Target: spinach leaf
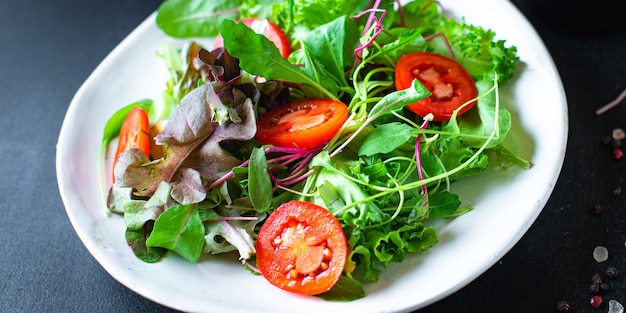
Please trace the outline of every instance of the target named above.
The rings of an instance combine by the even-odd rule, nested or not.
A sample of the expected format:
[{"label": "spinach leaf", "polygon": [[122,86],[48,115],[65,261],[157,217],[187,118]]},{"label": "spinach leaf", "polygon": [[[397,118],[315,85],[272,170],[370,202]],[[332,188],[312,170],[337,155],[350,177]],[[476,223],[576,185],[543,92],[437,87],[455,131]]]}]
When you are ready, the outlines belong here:
[{"label": "spinach leaf", "polygon": [[200,256],[204,243],[204,227],[198,213],[197,204],[187,205],[178,204],[171,207],[160,215],[155,222],[152,232],[146,241],[146,245],[150,247],[162,247],[173,251],[191,262],[196,262]]}]

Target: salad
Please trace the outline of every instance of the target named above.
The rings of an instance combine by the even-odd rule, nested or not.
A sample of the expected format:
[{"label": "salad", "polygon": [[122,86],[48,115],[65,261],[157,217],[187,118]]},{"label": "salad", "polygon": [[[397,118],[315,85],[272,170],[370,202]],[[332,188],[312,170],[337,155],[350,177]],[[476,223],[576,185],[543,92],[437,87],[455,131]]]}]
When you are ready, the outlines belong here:
[{"label": "salad", "polygon": [[[266,278],[271,284],[289,291],[336,300],[353,300],[364,296],[363,283],[375,282],[390,262],[402,262],[408,255],[426,250],[437,243],[435,227],[437,220],[457,217],[471,210],[449,189],[453,181],[484,172],[491,167],[532,166],[504,142],[511,125],[510,113],[500,103],[498,88],[514,76],[518,62],[515,47],[509,47],[491,31],[448,16],[436,1],[416,0],[406,3],[354,0],[337,1],[332,7],[316,1],[196,1],[166,0],[158,10],[157,25],[173,38],[191,38],[186,46],[167,44],[158,52],[170,73],[161,97],[130,103],[116,112],[105,126],[102,145],[103,154],[117,141],[113,162],[113,185],[108,189],[107,208],[125,218],[127,243],[138,258],[152,264],[171,252],[196,263],[202,254],[237,253],[243,267]],[[203,43],[201,37],[215,38]]]}]

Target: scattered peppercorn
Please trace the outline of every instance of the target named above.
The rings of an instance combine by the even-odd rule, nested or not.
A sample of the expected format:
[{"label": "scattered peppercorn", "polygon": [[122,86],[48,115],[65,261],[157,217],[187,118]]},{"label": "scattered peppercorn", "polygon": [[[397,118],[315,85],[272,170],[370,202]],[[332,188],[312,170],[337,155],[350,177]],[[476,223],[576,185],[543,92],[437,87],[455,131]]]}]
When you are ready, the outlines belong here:
[{"label": "scattered peppercorn", "polygon": [[592,282],[589,289],[590,293],[595,294],[596,294],[600,293],[601,289],[600,288],[600,283]]},{"label": "scattered peppercorn", "polygon": [[570,308],[570,304],[565,301],[558,301],[556,305],[556,309],[560,312],[568,312]]},{"label": "scattered peppercorn", "polygon": [[617,187],[613,190],[613,194],[614,196],[618,196],[620,195],[622,191],[621,187],[617,186],[619,187]]},{"label": "scattered peppercorn", "polygon": [[600,214],[602,210],[602,206],[599,204],[594,204],[591,210],[591,213],[595,215],[599,215]]},{"label": "scattered peppercorn", "polygon": [[612,139],[610,136],[603,136],[602,139],[602,145],[606,146],[610,146],[611,145],[613,140]]},{"label": "scattered peppercorn", "polygon": [[596,296],[591,297],[590,303],[593,308],[599,308],[602,303],[603,300],[601,296],[596,295]]},{"label": "scattered peppercorn", "polygon": [[604,293],[609,291],[610,289],[610,287],[608,283],[607,283],[604,282],[599,284],[599,288],[600,292]]},{"label": "scattered peppercorn", "polygon": [[619,271],[614,267],[608,267],[605,272],[607,278],[612,279],[613,279],[619,276]]},{"label": "scattered peppercorn", "polygon": [[591,277],[591,281],[592,283],[596,283],[598,284],[602,283],[602,279],[600,275],[596,273],[597,274],[595,274]]}]

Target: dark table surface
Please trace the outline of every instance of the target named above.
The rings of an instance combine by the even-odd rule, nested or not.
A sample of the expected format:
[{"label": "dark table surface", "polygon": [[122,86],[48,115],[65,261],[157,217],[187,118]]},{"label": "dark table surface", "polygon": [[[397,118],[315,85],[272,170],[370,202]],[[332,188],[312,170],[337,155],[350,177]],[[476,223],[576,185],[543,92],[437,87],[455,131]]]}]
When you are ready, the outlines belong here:
[{"label": "dark table surface", "polygon": [[[0,12],[0,86],[1,120],[0,171],[3,182],[0,186],[2,196],[0,222],[0,312],[166,312],[170,310],[140,296],[114,280],[86,250],[70,224],[58,191],[55,168],[56,143],[66,110],[77,89],[105,56],[160,4],[159,0],[126,1],[120,0],[75,1],[4,0]],[[552,195],[545,208],[530,229],[506,255],[481,276],[459,291],[419,312],[556,312],[555,304],[562,300],[571,304],[570,312],[606,312],[608,300],[613,299],[626,304],[626,275],[608,281],[609,290],[603,293],[604,303],[598,311],[589,305],[591,277],[597,272],[606,280],[604,272],[611,265],[626,274],[626,192],[614,195],[615,188],[625,188],[624,175],[626,159],[614,160],[610,149],[601,144],[601,139],[615,128],[626,127],[626,103],[598,117],[594,112],[597,108],[615,98],[626,86],[626,27],[597,29],[604,24],[582,19],[585,28],[563,27],[557,11],[532,10],[525,0],[513,1],[529,18],[546,44],[561,75],[569,105],[570,133],[563,170]],[[610,253],[608,261],[598,264],[591,255],[597,245],[605,246]],[[590,213],[597,204],[603,210],[598,214]]]}]

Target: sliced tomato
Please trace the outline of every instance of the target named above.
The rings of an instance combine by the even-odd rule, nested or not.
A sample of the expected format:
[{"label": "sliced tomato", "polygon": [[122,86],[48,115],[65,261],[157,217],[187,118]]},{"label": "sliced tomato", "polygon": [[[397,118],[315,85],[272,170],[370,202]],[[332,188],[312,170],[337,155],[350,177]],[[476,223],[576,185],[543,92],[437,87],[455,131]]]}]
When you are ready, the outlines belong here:
[{"label": "sliced tomato", "polygon": [[256,139],[263,143],[283,147],[295,147],[307,149],[317,147],[331,139],[341,127],[348,117],[348,111],[347,107],[343,102],[336,100],[324,98],[313,98],[297,100],[275,108],[261,115],[257,120],[257,130]]},{"label": "sliced tomato", "polygon": [[[266,19],[254,18],[246,18],[237,22],[242,22],[246,25],[254,30],[258,33],[263,34],[267,38],[274,43],[280,52],[281,56],[285,58],[289,56],[291,52],[290,43],[287,39],[285,34],[277,25]],[[215,39],[213,48],[223,47],[223,39],[221,35],[218,35]]]},{"label": "sliced tomato", "polygon": [[[418,79],[433,95],[408,106],[411,111],[422,117],[432,112],[435,121],[448,121],[455,110],[467,102],[476,98],[477,94],[475,83],[469,74],[459,63],[452,59],[438,54],[425,52],[417,52],[403,55],[396,64],[395,81],[397,91],[410,87],[414,79]],[[474,106],[475,101],[460,109],[457,116],[466,112]]]},{"label": "sliced tomato", "polygon": [[327,209],[312,203],[295,200],[281,205],[269,216],[259,231],[256,245],[257,253],[257,266],[264,277],[272,284],[282,289],[300,294],[313,295],[320,294],[330,290],[338,281],[343,271],[348,254],[348,248],[346,238],[340,223]]},{"label": "sliced tomato", "polygon": [[148,157],[150,153],[150,140],[149,136],[150,126],[148,116],[146,111],[138,107],[134,107],[129,113],[122,124],[120,131],[117,148],[113,165],[114,168],[121,153],[129,149],[138,149],[145,153]]}]

